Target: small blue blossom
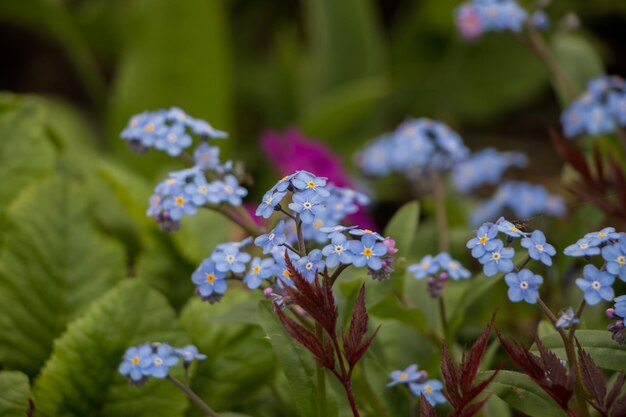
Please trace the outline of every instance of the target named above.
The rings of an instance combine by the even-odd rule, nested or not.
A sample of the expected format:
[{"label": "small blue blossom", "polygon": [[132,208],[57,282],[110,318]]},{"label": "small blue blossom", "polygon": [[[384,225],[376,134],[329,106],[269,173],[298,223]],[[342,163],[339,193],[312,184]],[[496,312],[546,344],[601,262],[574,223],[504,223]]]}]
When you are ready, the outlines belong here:
[{"label": "small blue blossom", "polygon": [[614,309],[615,313],[622,318],[626,318],[626,295],[622,295],[620,296],[615,298],[614,301],[615,302]]},{"label": "small blue blossom", "polygon": [[411,272],[416,279],[422,279],[426,277],[434,274],[440,270],[440,265],[437,258],[430,255],[426,255],[421,259],[419,263],[412,265],[408,267],[409,272]]},{"label": "small blue blossom", "polygon": [[308,172],[304,171],[298,171],[295,176],[291,180],[291,182],[294,187],[299,190],[310,190],[316,193],[321,197],[325,198],[329,196],[330,192],[325,188],[327,180],[326,178],[318,177]]},{"label": "small blue blossom", "polygon": [[274,259],[270,258],[263,259],[256,257],[252,259],[247,275],[244,278],[243,282],[251,289],[255,289],[259,287],[263,280],[267,279],[272,275],[274,271],[275,263]]},{"label": "small blue blossom", "polygon": [[186,184],[184,190],[191,198],[193,203],[197,206],[201,206],[209,202],[215,204],[219,202],[219,198],[217,195],[215,186],[208,183],[203,175],[197,175],[193,180],[193,182]]},{"label": "small blue blossom", "polygon": [[452,279],[457,280],[464,278],[469,278],[471,275],[469,271],[465,268],[457,261],[451,258],[449,254],[445,252],[441,252],[437,257],[437,261],[443,270],[445,270]]},{"label": "small blue blossom", "polygon": [[471,250],[471,256],[477,259],[483,256],[486,252],[491,251],[497,246],[497,240],[495,240],[498,234],[498,227],[491,223],[485,223],[476,231],[476,237],[467,242],[466,247]]},{"label": "small blue blossom", "polygon": [[159,150],[165,151],[169,156],[179,156],[183,150],[191,146],[192,144],[192,139],[185,131],[184,125],[180,124],[174,124],[174,125],[160,133],[154,143],[154,147]]},{"label": "small blue blossom", "polygon": [[514,265],[512,259],[514,255],[514,248],[504,247],[503,241],[498,241],[496,247],[493,251],[487,252],[484,256],[479,259],[479,261],[483,266],[483,272],[488,277],[495,276],[498,272],[502,272],[506,273],[510,272],[514,269]]},{"label": "small blue blossom", "polygon": [[272,230],[266,234],[261,235],[255,238],[254,242],[256,246],[263,248],[263,254],[267,254],[271,252],[275,247],[282,245],[286,242],[285,229],[285,222],[281,219]]},{"label": "small blue blossom", "polygon": [[528,234],[524,232],[519,229],[519,228],[509,221],[505,220],[504,218],[500,218],[496,223],[498,230],[506,235],[514,238],[523,237]]},{"label": "small blue blossom", "polygon": [[295,177],[296,173],[293,174],[285,176],[278,181],[270,190],[273,191],[283,192],[287,190],[288,190],[291,185],[291,180]]},{"label": "small blue blossom", "polygon": [[215,169],[220,165],[219,155],[220,151],[219,147],[211,146],[207,143],[203,142],[195,149],[194,154],[194,159],[197,166],[204,170],[210,170]]},{"label": "small blue blossom", "polygon": [[322,251],[318,249],[313,249],[305,256],[300,258],[296,263],[297,268],[306,280],[310,283],[314,281],[317,273],[323,270],[325,266],[325,262],[322,258]]},{"label": "small blue blossom", "polygon": [[147,371],[151,364],[152,348],[148,343],[140,346],[128,348],[125,353],[122,362],[119,366],[118,371],[124,376],[128,378],[133,382],[137,383],[144,379],[146,375],[148,375]]},{"label": "small blue blossom", "polygon": [[426,381],[422,383],[410,383],[409,387],[411,391],[414,395],[419,396],[423,395],[428,402],[433,406],[437,404],[446,402],[445,398],[442,392],[443,384],[438,380],[432,379]]},{"label": "small blue blossom", "polygon": [[324,209],[323,201],[319,194],[312,190],[308,190],[295,193],[292,197],[292,203],[289,204],[289,208],[296,213],[298,213],[302,222],[306,224],[312,223],[316,215]]},{"label": "small blue blossom", "polygon": [[617,243],[605,246],[602,250],[602,256],[606,263],[606,270],[614,276],[618,276],[621,280],[626,282],[626,236],[622,235]]},{"label": "small blue blossom", "polygon": [[192,275],[192,281],[197,286],[196,291],[204,300],[216,293],[219,294],[224,294],[227,289],[227,284],[225,280],[226,272],[217,270],[215,261],[206,258],[195,271]]},{"label": "small blue blossom", "polygon": [[240,247],[236,244],[228,244],[213,252],[211,258],[215,263],[215,268],[221,272],[226,272],[230,271],[236,274],[244,272],[246,268],[246,264],[250,261],[251,257],[248,253],[240,252]]},{"label": "small blue blossom", "polygon": [[203,120],[199,119],[194,119],[190,118],[187,123],[192,132],[196,134],[207,138],[218,139],[224,139],[228,137],[227,133],[216,129],[212,127],[209,123]]},{"label": "small blue blossom", "polygon": [[530,304],[535,304],[539,296],[538,288],[543,282],[543,278],[540,276],[527,269],[523,269],[516,273],[514,272],[506,274],[505,279],[506,282],[509,287],[508,294],[509,299],[514,302],[524,301]]},{"label": "small blue blossom", "polygon": [[198,206],[194,204],[192,196],[186,192],[182,187],[178,187],[170,189],[170,194],[163,202],[163,208],[169,210],[169,216],[174,220],[180,220],[185,215],[191,215],[196,214]]},{"label": "small blue blossom", "polygon": [[390,160],[392,147],[391,148],[390,134],[386,134],[373,141],[356,156],[358,167],[367,175],[375,177],[382,177],[388,175],[392,169]]},{"label": "small blue blossom", "polygon": [[457,164],[453,167],[452,178],[455,186],[461,193],[466,193],[483,185],[490,184],[494,185],[498,183],[506,170],[511,167],[524,167],[527,163],[527,158],[523,153],[517,152],[499,152],[492,148],[487,148],[473,154],[468,158]]},{"label": "small blue blossom", "polygon": [[261,203],[256,210],[255,215],[260,216],[267,219],[272,215],[278,205],[286,194],[286,191],[278,192],[274,192],[272,189],[264,194],[263,198]]},{"label": "small blue blossom", "polygon": [[614,239],[620,239],[620,234],[615,232],[615,228],[611,227],[607,227],[597,232],[587,233],[584,237],[588,241],[590,246],[598,246],[603,243],[609,240]]},{"label": "small blue blossom", "polygon": [[221,201],[226,202],[232,206],[241,206],[242,202],[242,198],[247,195],[247,191],[245,188],[241,187],[237,179],[234,175],[226,175],[222,181],[216,181],[212,182],[217,186],[217,192],[220,196]]},{"label": "small blue blossom", "polygon": [[569,246],[564,249],[564,253],[566,256],[575,257],[592,256],[599,255],[601,251],[600,247],[592,246],[590,243],[589,239],[581,238],[576,243]]},{"label": "small blue blossom", "polygon": [[322,249],[322,253],[326,258],[326,266],[329,268],[333,268],[340,264],[351,264],[354,258],[352,254],[348,249],[347,240],[346,236],[340,233],[336,233],[331,239],[331,243]]},{"label": "small blue blossom", "polygon": [[545,235],[540,230],[535,230],[530,237],[524,237],[521,241],[521,246],[527,249],[531,259],[537,260],[548,266],[552,266],[552,257],[557,253],[554,247],[546,242]]},{"label": "small blue blossom", "polygon": [[157,346],[155,351],[150,358],[151,364],[145,372],[149,375],[161,379],[166,377],[169,372],[169,368],[177,364],[179,360],[178,356],[174,356],[174,351],[172,347],[163,343]]},{"label": "small blue blossom", "polygon": [[190,344],[183,347],[174,349],[174,353],[183,359],[184,364],[188,364],[196,360],[203,360],[207,358],[207,356],[203,354],[199,353],[198,348],[195,346]]},{"label": "small blue blossom", "polygon": [[575,315],[574,309],[572,307],[568,307],[559,317],[555,325],[558,328],[567,328],[572,325],[576,325],[580,323],[580,321]]},{"label": "small blue blossom", "polygon": [[320,232],[327,233],[331,239],[337,234],[341,234],[347,231],[348,231],[352,230],[356,228],[356,226],[349,226],[338,225],[334,226],[327,226],[320,228]]},{"label": "small blue blossom", "polygon": [[[283,286],[295,287],[285,260],[284,253],[277,250],[273,252],[274,260],[276,261],[272,275],[276,277],[278,286],[282,288]],[[289,256],[292,263],[296,264],[300,258],[297,254],[293,253],[289,253]]]},{"label": "small blue blossom", "polygon": [[384,243],[378,242],[376,238],[371,234],[366,234],[362,236],[361,241],[355,240],[348,241],[348,248],[354,257],[353,260],[353,264],[357,267],[362,267],[366,265],[373,270],[378,270],[383,266],[380,257],[386,254],[388,250],[387,246]]},{"label": "small blue blossom", "polygon": [[384,239],[380,234],[371,230],[367,229],[353,229],[349,231],[350,234],[356,236],[362,236],[369,235],[373,236],[376,240],[381,241],[385,240]]},{"label": "small blue blossom", "polygon": [[615,277],[607,272],[598,270],[593,264],[587,264],[583,270],[583,278],[576,279],[576,283],[580,289],[584,292],[584,298],[588,305],[596,305],[603,299],[610,302],[614,296],[614,291],[611,285],[615,282]]},{"label": "small blue blossom", "polygon": [[418,370],[418,364],[412,364],[404,370],[397,370],[390,373],[391,382],[387,384],[387,387],[391,387],[395,386],[399,384],[407,384],[411,382],[416,382],[423,378],[424,373]]}]

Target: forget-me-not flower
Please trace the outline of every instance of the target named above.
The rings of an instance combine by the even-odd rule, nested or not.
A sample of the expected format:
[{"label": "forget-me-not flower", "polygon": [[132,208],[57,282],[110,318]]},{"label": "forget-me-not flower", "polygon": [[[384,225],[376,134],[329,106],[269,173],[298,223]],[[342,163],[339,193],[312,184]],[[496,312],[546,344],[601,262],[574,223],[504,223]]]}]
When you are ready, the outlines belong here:
[{"label": "forget-me-not flower", "polygon": [[174,353],[183,359],[183,363],[187,365],[196,360],[203,360],[207,358],[207,356],[203,354],[199,353],[198,348],[195,346],[190,344],[180,348],[174,349]]},{"label": "forget-me-not flower", "polygon": [[299,214],[301,221],[306,224],[311,224],[315,218],[316,215],[324,209],[324,203],[319,194],[312,190],[308,190],[295,193],[292,197],[292,201],[288,207],[294,212]]},{"label": "forget-me-not flower", "polygon": [[156,378],[165,378],[169,372],[169,368],[177,364],[180,359],[174,355],[174,349],[167,344],[161,343],[156,348],[156,349],[150,357],[151,364],[146,371],[147,374]]},{"label": "forget-me-not flower", "polygon": [[414,395],[419,396],[423,395],[428,402],[433,406],[439,403],[445,403],[446,401],[444,396],[442,392],[443,384],[438,380],[432,379],[426,381],[422,383],[410,383],[409,387],[411,391]]},{"label": "forget-me-not flower", "polygon": [[556,328],[566,328],[572,325],[576,325],[580,323],[580,321],[575,315],[574,309],[570,306],[564,311],[562,313],[555,324]]},{"label": "forget-me-not flower", "polygon": [[394,371],[390,374],[391,382],[387,384],[387,387],[392,387],[399,384],[407,384],[411,382],[416,382],[423,378],[424,373],[418,370],[418,364],[412,364],[404,370],[398,370]]},{"label": "forget-me-not flower", "polygon": [[251,257],[250,254],[244,252],[240,252],[240,247],[236,244],[227,244],[212,253],[211,258],[215,263],[217,271],[226,272],[231,271],[236,274],[244,272],[246,268],[246,264],[250,261]]},{"label": "forget-me-not flower", "polygon": [[317,273],[323,270],[325,266],[325,263],[323,259],[322,251],[318,249],[312,249],[307,255],[300,258],[296,263],[298,269],[304,278],[310,283],[314,281]]},{"label": "forget-me-not flower", "polygon": [[147,371],[151,364],[152,348],[148,343],[143,345],[129,348],[125,352],[122,363],[119,366],[118,371],[123,375],[130,379],[133,382],[140,382],[148,373]]},{"label": "forget-me-not flower", "polygon": [[521,241],[521,246],[527,249],[531,259],[537,260],[548,266],[552,266],[552,257],[557,253],[554,247],[546,242],[545,234],[539,230],[535,230],[530,237],[524,237]]},{"label": "forget-me-not flower", "polygon": [[496,238],[498,234],[498,227],[491,223],[485,223],[476,231],[476,237],[467,242],[466,247],[471,250],[471,256],[477,259],[483,256],[486,252],[494,250],[497,245],[498,240]]},{"label": "forget-me-not flower", "polygon": [[503,241],[499,241],[493,251],[485,253],[478,261],[483,265],[483,271],[486,276],[490,277],[495,275],[499,272],[509,273],[514,269],[514,265],[512,259],[514,255],[514,249],[509,247],[504,247]]},{"label": "forget-me-not flower", "polygon": [[614,291],[611,285],[614,283],[615,277],[606,271],[599,271],[593,264],[587,264],[583,270],[583,278],[576,279],[576,283],[580,289],[584,292],[584,298],[588,305],[593,305],[597,304],[603,299],[610,302],[614,296]]},{"label": "forget-me-not flower", "polygon": [[322,249],[322,253],[326,258],[326,266],[329,268],[333,268],[340,264],[351,264],[353,261],[353,254],[348,249],[347,240],[346,236],[340,233],[335,233],[331,239],[331,243],[326,246]]},{"label": "forget-me-not flower", "polygon": [[197,292],[202,298],[206,298],[215,293],[222,294],[227,290],[227,284],[225,280],[226,272],[217,270],[215,262],[207,257],[194,272],[192,275],[192,281],[197,287]]},{"label": "forget-me-not flower", "polygon": [[434,274],[440,270],[440,265],[438,261],[438,258],[431,255],[426,255],[421,259],[419,263],[412,265],[408,267],[409,272],[411,272],[416,279],[422,279],[426,277]]},{"label": "forget-me-not flower", "polygon": [[471,274],[467,269],[462,266],[459,262],[451,258],[449,254],[445,252],[441,252],[437,257],[437,261],[443,270],[445,270],[452,279],[457,280],[464,278],[469,278]]},{"label": "forget-me-not flower", "polygon": [[543,278],[540,276],[527,269],[523,269],[515,274],[515,272],[509,273],[505,276],[505,281],[509,287],[508,294],[509,299],[514,302],[518,302],[523,300],[530,304],[535,304],[539,297],[538,288],[543,282]]},{"label": "forget-me-not flower", "polygon": [[376,237],[370,234],[364,234],[361,238],[361,240],[352,240],[348,242],[348,248],[353,256],[353,264],[357,267],[362,267],[366,265],[373,270],[378,270],[383,266],[380,257],[386,254],[388,250],[387,246],[383,243],[377,241]]},{"label": "forget-me-not flower", "polygon": [[261,259],[261,258],[256,257],[251,260],[248,272],[244,278],[243,282],[251,289],[255,289],[259,287],[264,279],[268,279],[272,275],[274,271],[275,263],[274,259],[270,258]]},{"label": "forget-me-not flower", "polygon": [[254,242],[256,246],[263,248],[263,254],[267,254],[271,252],[274,248],[283,244],[286,242],[285,227],[285,222],[281,219],[272,230],[266,234],[261,235],[255,238]]},{"label": "forget-me-not flower", "polygon": [[619,277],[622,281],[626,281],[626,236],[622,236],[618,242],[610,245],[605,246],[602,250],[602,256],[606,263],[606,270],[613,275]]},{"label": "forget-me-not flower", "polygon": [[601,251],[599,247],[591,245],[589,239],[585,238],[581,238],[574,244],[570,245],[564,249],[564,253],[566,256],[575,257],[592,256],[599,255]]}]

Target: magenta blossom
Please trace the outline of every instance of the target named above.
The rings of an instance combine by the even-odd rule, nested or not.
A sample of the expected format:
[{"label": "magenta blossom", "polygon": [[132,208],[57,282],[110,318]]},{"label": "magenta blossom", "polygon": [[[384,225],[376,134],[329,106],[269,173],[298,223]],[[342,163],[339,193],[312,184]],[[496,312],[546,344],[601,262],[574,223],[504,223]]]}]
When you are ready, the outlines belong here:
[{"label": "magenta blossom", "polygon": [[[267,130],[261,134],[261,146],[267,158],[277,169],[280,175],[288,175],[299,170],[306,170],[322,177],[327,177],[335,186],[354,188],[354,184],[348,173],[343,167],[340,157],[334,153],[320,141],[307,139],[296,127],[289,127],[283,133]],[[376,227],[372,219],[363,209],[358,212],[349,216],[350,222],[362,228],[376,229]]]}]

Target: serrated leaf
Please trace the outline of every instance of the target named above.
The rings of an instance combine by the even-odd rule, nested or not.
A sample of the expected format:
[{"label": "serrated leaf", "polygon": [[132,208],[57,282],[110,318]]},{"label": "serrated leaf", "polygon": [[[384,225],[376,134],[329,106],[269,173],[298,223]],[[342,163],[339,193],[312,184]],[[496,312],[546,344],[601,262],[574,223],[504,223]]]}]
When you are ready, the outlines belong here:
[{"label": "serrated leaf", "polygon": [[[501,370],[491,384],[485,390],[497,396],[506,402],[512,407],[522,412],[530,417],[567,417],[566,413],[536,384],[526,375],[518,372]],[[486,378],[493,373],[491,372],[478,373],[481,378]]]},{"label": "serrated leaf", "polygon": [[24,192],[20,198],[7,212],[9,226],[3,233],[8,243],[0,255],[0,332],[3,336],[3,342],[0,346],[0,361],[6,368],[16,368],[34,376],[51,352],[53,340],[63,332],[67,324],[82,313],[89,304],[115,285],[124,275],[124,253],[119,244],[99,234],[90,221],[88,193],[81,183],[67,178],[58,178],[48,180]]},{"label": "serrated leaf", "polygon": [[27,376],[21,372],[13,371],[0,371],[0,416],[5,417],[25,417],[31,406],[29,402],[32,396],[30,390],[30,384]]},{"label": "serrated leaf", "polygon": [[[611,338],[611,333],[604,330],[576,330],[576,336],[581,346],[593,359],[598,366],[604,369],[619,371],[626,371],[626,350]],[[566,355],[562,340],[558,334],[553,334],[541,339],[544,345],[562,359],[566,359]],[[531,350],[536,351],[536,346],[533,346]]]},{"label": "serrated leaf", "polygon": [[139,280],[122,282],[91,306],[84,316],[70,324],[66,333],[56,341],[53,353],[35,383],[34,391],[37,401],[38,415],[44,417],[70,416],[83,417],[97,416],[120,417],[175,417],[182,416],[188,404],[183,394],[169,382],[162,380],[150,380],[146,385],[139,387],[132,386],[117,370],[125,351],[128,347],[149,342],[167,342],[179,347],[185,343],[187,338],[176,328],[176,316],[163,296]]},{"label": "serrated leaf", "polygon": [[416,235],[419,222],[420,210],[419,201],[414,201],[405,204],[396,212],[387,225],[384,232],[384,236],[389,236],[396,241],[396,245],[399,251],[399,256],[407,256],[411,248],[413,242]]},{"label": "serrated leaf", "polygon": [[[192,300],[181,313],[180,324],[200,351],[208,356],[206,360],[199,362],[192,379],[192,389],[217,411],[234,409],[253,414],[254,408],[246,408],[246,403],[262,389],[273,383],[275,372],[276,360],[272,348],[264,338],[264,333],[258,325],[239,322],[237,317],[239,308],[245,300],[252,296],[249,292],[230,288],[228,292],[219,304],[212,305],[199,299]],[[201,412],[195,408],[188,411],[187,416],[202,416]],[[226,318],[231,312],[235,317],[233,321],[227,322]],[[255,302],[255,317],[259,303]]]},{"label": "serrated leaf", "polygon": [[0,115],[0,178],[4,179],[0,185],[0,215],[4,211],[17,195],[32,181],[41,177],[52,169],[55,160],[54,149],[51,142],[45,133],[42,121],[42,110],[34,103],[20,100],[15,97],[2,95],[0,99],[0,105],[11,105],[12,110]]}]

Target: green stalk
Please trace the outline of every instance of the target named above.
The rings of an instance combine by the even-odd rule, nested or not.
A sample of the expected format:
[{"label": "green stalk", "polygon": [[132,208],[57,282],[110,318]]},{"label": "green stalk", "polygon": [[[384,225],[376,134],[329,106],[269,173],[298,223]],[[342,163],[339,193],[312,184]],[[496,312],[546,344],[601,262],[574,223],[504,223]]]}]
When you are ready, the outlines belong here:
[{"label": "green stalk", "polygon": [[[449,248],[448,222],[445,204],[445,192],[444,185],[440,176],[436,170],[431,170],[431,182],[435,204],[435,211],[438,234],[438,243],[440,252],[447,252]],[[443,291],[441,295],[438,299],[438,305],[443,337],[445,339],[447,336],[447,327],[446,310]]]}]

